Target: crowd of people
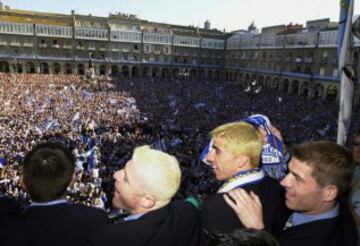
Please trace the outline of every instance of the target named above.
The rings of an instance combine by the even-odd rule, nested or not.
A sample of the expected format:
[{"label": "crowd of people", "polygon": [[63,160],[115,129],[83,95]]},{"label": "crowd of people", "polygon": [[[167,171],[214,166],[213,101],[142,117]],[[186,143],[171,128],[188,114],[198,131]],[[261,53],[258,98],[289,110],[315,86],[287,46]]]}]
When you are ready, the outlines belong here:
[{"label": "crowd of people", "polygon": [[[75,183],[72,192],[77,200],[90,205],[95,205],[99,203],[99,198],[103,197],[101,185],[101,178],[96,171],[100,168],[100,146],[95,144],[97,137],[107,138],[105,134],[96,136],[95,130],[101,127],[111,129],[122,124],[125,120],[130,123],[134,121],[139,117],[137,109],[125,99],[131,98],[124,93],[116,91],[108,91],[114,86],[104,81],[95,88],[86,83],[84,78],[73,76],[58,76],[24,75],[2,74],[1,79],[1,130],[0,134],[1,140],[0,155],[3,161],[2,178],[2,188],[4,192],[25,200],[24,194],[19,187],[18,177],[19,169],[19,164],[24,156],[37,143],[47,141],[58,141],[67,144],[74,152],[77,157],[77,171],[79,183]],[[92,168],[84,165],[91,159]],[[120,112],[119,107],[125,111]]]},{"label": "crowd of people", "polygon": [[[281,131],[287,146],[307,141],[328,140],[335,141],[336,135],[338,108],[336,102],[305,98],[299,95],[284,93],[263,85],[256,85],[256,89],[247,87],[240,83],[172,78],[114,78],[103,76],[90,80],[82,76],[65,75],[0,74],[0,194],[16,198],[19,203],[25,207],[35,200],[26,192],[21,176],[24,158],[35,146],[41,143],[55,142],[63,144],[72,151],[75,159],[74,179],[67,185],[67,201],[101,209],[110,212],[114,203],[114,181],[118,178],[113,174],[134,159],[133,151],[137,146],[145,145],[177,157],[182,174],[177,193],[166,198],[184,199],[192,197],[201,202],[218,190],[221,182],[229,179],[233,174],[225,178],[218,178],[214,165],[206,166],[200,159],[200,153],[214,135],[209,134],[212,129],[225,123],[238,121],[255,113],[265,114]],[[205,227],[212,231],[212,223],[220,225],[210,204],[204,206],[212,214],[201,221],[211,218]],[[272,230],[272,219],[264,221],[266,229],[276,235],[280,233],[280,225]],[[359,117],[360,112],[355,111],[354,119]],[[121,206],[115,207],[121,210],[128,207]],[[100,244],[104,238],[100,236]]]},{"label": "crowd of people", "polygon": [[51,140],[64,142],[72,149],[77,157],[77,169],[78,179],[70,193],[75,201],[90,205],[105,208],[112,189],[111,176],[114,170],[121,168],[129,157],[133,147],[142,144],[150,144],[174,154],[179,158],[184,174],[184,181],[179,193],[179,197],[210,193],[216,188],[216,182],[209,182],[210,171],[199,159],[199,154],[208,140],[210,130],[221,123],[236,121],[254,113],[265,113],[283,133],[288,144],[301,142],[306,140],[329,139],[334,140],[336,136],[336,123],[338,107],[335,103],[317,99],[309,99],[296,95],[282,93],[267,87],[252,92],[240,84],[217,81],[197,80],[138,78],[110,78],[105,76],[96,78],[97,84],[90,83],[85,77],[69,75],[55,75],[1,74],[0,91],[0,124],[1,130],[0,157],[7,161],[2,173],[1,191],[25,200],[25,194],[18,185],[19,164],[24,156],[36,143]]}]

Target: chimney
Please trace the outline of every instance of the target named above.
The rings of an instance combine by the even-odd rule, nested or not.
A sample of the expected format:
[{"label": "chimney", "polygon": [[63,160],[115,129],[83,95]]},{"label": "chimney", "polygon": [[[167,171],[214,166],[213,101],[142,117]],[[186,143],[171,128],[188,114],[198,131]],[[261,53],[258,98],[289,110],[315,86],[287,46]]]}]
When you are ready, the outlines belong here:
[{"label": "chimney", "polygon": [[211,24],[209,20],[206,20],[204,24],[204,29],[209,30],[210,30]]}]

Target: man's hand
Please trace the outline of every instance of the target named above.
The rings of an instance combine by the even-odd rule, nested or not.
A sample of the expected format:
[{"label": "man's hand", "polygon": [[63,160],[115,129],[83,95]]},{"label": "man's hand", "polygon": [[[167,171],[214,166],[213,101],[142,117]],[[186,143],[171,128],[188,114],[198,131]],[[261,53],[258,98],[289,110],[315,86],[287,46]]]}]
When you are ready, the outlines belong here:
[{"label": "man's hand", "polygon": [[[271,125],[270,127],[269,125],[269,128],[270,132],[274,135],[282,142],[283,142],[283,138],[281,132],[275,127]],[[263,143],[268,143],[268,137],[266,131],[261,127],[259,127],[258,130],[260,133],[261,137],[263,141]]]},{"label": "man's hand", "polygon": [[[280,130],[275,127],[271,125],[269,127],[270,132],[275,136],[282,142],[283,146],[283,153],[282,153],[285,157],[287,150],[285,143],[284,145],[283,137],[280,131]],[[262,128],[261,127],[257,130],[259,130],[262,140],[263,144],[267,144],[268,142],[268,137],[266,131]]]},{"label": "man's hand", "polygon": [[[225,193],[223,196],[226,202],[235,212],[242,223],[246,228],[260,229],[264,229],[262,206],[261,202],[258,196],[251,191],[250,194],[244,190],[240,188],[229,191],[226,195]],[[230,196],[233,200],[229,199]]]},{"label": "man's hand", "polygon": [[270,132],[274,135],[283,143],[283,137],[280,131],[280,130],[275,127],[271,125],[270,127],[269,125],[269,128]]}]

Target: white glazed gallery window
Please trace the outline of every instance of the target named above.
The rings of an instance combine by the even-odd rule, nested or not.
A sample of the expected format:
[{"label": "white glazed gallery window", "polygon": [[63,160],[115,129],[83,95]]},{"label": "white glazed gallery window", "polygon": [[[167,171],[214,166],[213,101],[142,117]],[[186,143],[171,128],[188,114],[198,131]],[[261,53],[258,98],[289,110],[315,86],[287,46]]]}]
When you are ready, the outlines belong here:
[{"label": "white glazed gallery window", "polygon": [[332,77],[338,77],[339,76],[339,72],[338,68],[334,68],[333,71]]},{"label": "white glazed gallery window", "polygon": [[324,76],[325,74],[326,69],[323,67],[321,67],[320,70],[319,75]]}]

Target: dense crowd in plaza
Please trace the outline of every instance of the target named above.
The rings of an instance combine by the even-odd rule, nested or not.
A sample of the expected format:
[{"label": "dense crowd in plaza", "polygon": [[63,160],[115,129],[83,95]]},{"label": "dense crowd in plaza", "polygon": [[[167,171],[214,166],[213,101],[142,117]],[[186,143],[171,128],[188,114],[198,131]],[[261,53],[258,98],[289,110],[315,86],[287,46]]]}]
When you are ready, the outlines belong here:
[{"label": "dense crowd in plaza", "polygon": [[288,144],[301,142],[308,140],[329,139],[334,140],[336,135],[336,122],[338,107],[335,103],[318,99],[308,99],[295,94],[281,93],[268,87],[258,86],[256,90],[250,90],[239,83],[215,81],[182,79],[124,78],[97,77],[95,85],[83,76],[56,75],[2,74],[0,84],[0,123],[1,130],[0,155],[7,163],[2,171],[1,191],[25,200],[25,194],[19,187],[18,177],[21,161],[25,153],[38,143],[50,140],[66,143],[74,152],[77,157],[77,174],[78,179],[70,193],[73,200],[92,206],[105,207],[106,198],[111,196],[111,176],[114,170],[121,168],[130,157],[132,148],[141,144],[149,144],[178,156],[183,170],[184,181],[178,197],[210,193],[216,188],[216,183],[209,178],[211,170],[199,160],[199,154],[208,141],[210,130],[220,124],[239,120],[253,113],[261,113],[267,115],[275,126],[282,130],[284,137]]}]

